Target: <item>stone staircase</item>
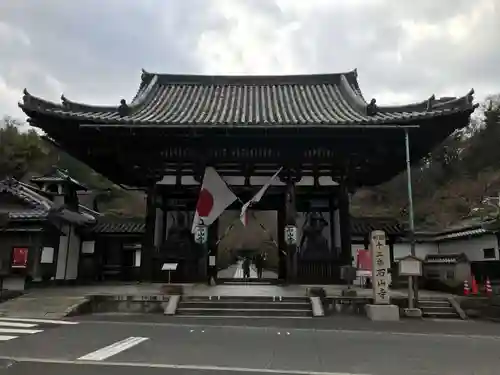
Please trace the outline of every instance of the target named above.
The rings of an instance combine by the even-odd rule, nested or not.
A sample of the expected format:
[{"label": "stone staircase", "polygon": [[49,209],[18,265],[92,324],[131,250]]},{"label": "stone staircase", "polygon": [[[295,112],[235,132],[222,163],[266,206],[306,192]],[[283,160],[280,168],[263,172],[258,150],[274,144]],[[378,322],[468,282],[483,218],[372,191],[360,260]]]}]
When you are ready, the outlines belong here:
[{"label": "stone staircase", "polygon": [[211,297],[183,297],[178,306],[176,311],[176,315],[181,316],[219,317],[258,318],[303,318],[312,317],[312,308],[309,298],[305,297],[255,297],[249,296],[245,297],[227,296],[213,296]]},{"label": "stone staircase", "polygon": [[422,316],[425,318],[454,319],[460,319],[460,316],[455,309],[448,299],[443,298],[441,299],[419,299],[418,306],[422,312]]}]

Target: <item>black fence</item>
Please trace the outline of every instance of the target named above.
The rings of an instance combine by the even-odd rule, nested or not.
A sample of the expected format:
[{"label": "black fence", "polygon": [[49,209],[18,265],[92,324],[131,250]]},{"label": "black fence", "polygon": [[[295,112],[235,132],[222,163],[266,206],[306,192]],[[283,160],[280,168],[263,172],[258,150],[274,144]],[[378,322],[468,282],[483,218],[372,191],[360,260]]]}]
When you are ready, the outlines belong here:
[{"label": "black fence", "polygon": [[341,279],[341,266],[344,264],[339,260],[314,260],[298,259],[297,270],[297,282],[301,284],[340,284],[344,283]]}]

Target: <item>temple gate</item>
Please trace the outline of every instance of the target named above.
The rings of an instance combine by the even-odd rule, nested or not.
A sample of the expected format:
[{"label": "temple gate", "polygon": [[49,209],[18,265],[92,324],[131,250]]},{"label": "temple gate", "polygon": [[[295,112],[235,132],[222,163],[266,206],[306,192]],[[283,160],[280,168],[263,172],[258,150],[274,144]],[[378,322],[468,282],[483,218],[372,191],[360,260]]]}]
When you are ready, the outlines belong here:
[{"label": "temple gate", "polygon": [[[277,242],[280,250],[279,279],[288,282],[338,282],[341,265],[352,263],[350,197],[358,187],[379,185],[405,170],[405,149],[403,128],[411,127],[411,161],[418,161],[455,130],[466,126],[474,109],[472,90],[461,98],[437,98],[433,95],[422,102],[399,106],[379,106],[375,99],[365,102],[354,71],[334,74],[278,76],[208,76],[157,74],[143,71],[136,96],[128,103],[123,99],[115,106],[98,106],[74,102],[62,96],[61,103],[53,103],[34,96],[25,90],[21,108],[29,117],[30,124],[44,130],[47,140],[85,163],[120,186],[143,189],[147,195],[146,229],[141,256],[141,276],[143,280],[158,281],[166,279],[160,265],[166,262],[177,262],[180,266],[173,276],[174,281],[197,281],[207,279],[209,259],[216,249],[219,230],[216,223],[209,227],[208,245],[200,247],[194,240],[190,228],[201,179],[206,166],[213,166],[242,201],[246,202],[279,168],[283,168],[276,182],[255,209],[277,211]],[[228,209],[240,210],[241,203],[237,202]],[[297,242],[289,240],[296,235]]]}]

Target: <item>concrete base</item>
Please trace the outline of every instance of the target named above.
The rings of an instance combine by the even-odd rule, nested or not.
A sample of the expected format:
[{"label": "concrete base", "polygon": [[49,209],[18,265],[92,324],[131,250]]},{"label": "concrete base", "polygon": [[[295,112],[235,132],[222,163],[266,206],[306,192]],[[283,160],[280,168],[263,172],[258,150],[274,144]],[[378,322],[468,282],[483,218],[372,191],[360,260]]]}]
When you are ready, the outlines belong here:
[{"label": "concrete base", "polygon": [[407,308],[403,310],[406,317],[415,318],[421,318],[422,316],[422,310],[418,308]]},{"label": "concrete base", "polygon": [[26,285],[25,277],[19,276],[8,276],[10,277],[6,277],[3,281],[2,289],[6,290],[17,291],[24,291],[25,289],[25,283]]},{"label": "concrete base", "polygon": [[324,316],[325,315],[324,312],[323,305],[321,300],[320,297],[313,296],[308,298],[310,298],[310,299],[313,316],[316,317]]},{"label": "concrete base", "polygon": [[180,301],[180,295],[173,295],[171,296],[170,296],[169,300],[165,307],[164,312],[165,315],[175,315],[177,310],[178,305]]},{"label": "concrete base", "polygon": [[365,310],[366,308],[366,313],[369,319],[373,321],[399,321],[400,316],[399,315],[399,310],[398,306],[394,305],[366,305]]}]

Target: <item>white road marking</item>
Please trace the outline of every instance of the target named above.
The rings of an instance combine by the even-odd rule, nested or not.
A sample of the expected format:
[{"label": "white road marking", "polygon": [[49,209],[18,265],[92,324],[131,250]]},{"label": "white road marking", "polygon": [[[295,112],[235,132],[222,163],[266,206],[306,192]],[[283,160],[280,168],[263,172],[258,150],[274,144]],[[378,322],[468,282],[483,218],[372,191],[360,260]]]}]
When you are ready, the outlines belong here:
[{"label": "white road marking", "polygon": [[32,328],[37,326],[37,324],[29,323],[10,322],[5,322],[0,320],[0,327],[9,327],[28,328]]},{"label": "white road marking", "polygon": [[78,322],[61,320],[43,319],[20,318],[12,318],[0,317],[0,321],[12,321],[21,322],[42,323],[54,324],[67,325],[75,325],[80,323]]},{"label": "white road marking", "polygon": [[19,336],[14,336],[0,335],[0,341],[8,341],[16,338]]},{"label": "white road marking", "polygon": [[0,333],[8,333],[23,334],[21,333],[28,334],[34,334],[44,331],[42,330],[31,329],[13,328],[0,328]]},{"label": "white road marking", "polygon": [[72,364],[70,365],[80,364],[102,366],[115,366],[145,368],[181,369],[188,370],[231,372],[279,374],[288,375],[373,375],[371,374],[338,372],[306,371],[298,370],[275,369],[265,368],[253,368],[221,366],[205,365],[192,365],[188,364],[184,365],[172,364],[143,363],[137,362],[114,362],[110,361],[106,362],[94,361],[76,361],[53,359],[30,358],[24,357],[0,357],[0,359],[20,362],[37,363],[62,364]]},{"label": "white road marking", "polygon": [[132,347],[144,341],[148,340],[148,338],[142,337],[129,337],[125,339],[120,341],[119,341],[78,358],[78,360],[91,361],[101,361],[119,353]]}]

